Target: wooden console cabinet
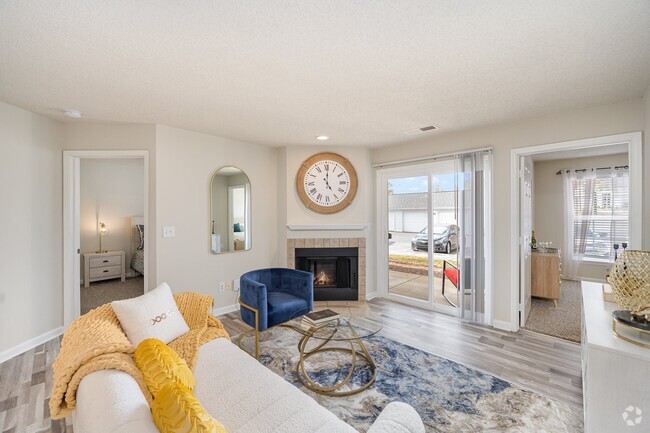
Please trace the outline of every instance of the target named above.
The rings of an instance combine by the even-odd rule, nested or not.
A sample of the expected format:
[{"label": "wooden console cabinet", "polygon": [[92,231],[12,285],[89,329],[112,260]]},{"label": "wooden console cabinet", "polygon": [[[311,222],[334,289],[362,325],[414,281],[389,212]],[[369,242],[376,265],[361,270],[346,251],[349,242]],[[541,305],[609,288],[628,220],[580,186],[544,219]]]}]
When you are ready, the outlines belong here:
[{"label": "wooden console cabinet", "polygon": [[531,295],[534,297],[552,299],[557,308],[557,302],[560,298],[560,286],[561,282],[560,271],[560,256],[559,252],[532,252],[531,287]]}]

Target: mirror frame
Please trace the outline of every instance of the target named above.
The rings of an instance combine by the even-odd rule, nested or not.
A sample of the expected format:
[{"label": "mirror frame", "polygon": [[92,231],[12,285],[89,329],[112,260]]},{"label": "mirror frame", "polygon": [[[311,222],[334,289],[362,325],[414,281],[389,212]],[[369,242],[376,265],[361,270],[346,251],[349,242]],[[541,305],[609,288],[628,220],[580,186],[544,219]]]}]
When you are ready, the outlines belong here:
[{"label": "mirror frame", "polygon": [[[209,222],[208,220],[209,245],[208,249],[211,255],[217,256],[230,253],[240,253],[250,251],[253,245],[252,238],[252,187],[250,179],[246,172],[237,166],[233,165],[223,165],[213,172],[209,184]],[[245,175],[248,180],[248,190],[250,195],[249,200],[249,208],[248,212],[250,221],[247,222],[250,231],[249,240],[250,245],[248,249],[217,252],[212,251],[212,232],[213,210],[213,185],[214,179],[219,172],[225,168],[235,168]]]}]

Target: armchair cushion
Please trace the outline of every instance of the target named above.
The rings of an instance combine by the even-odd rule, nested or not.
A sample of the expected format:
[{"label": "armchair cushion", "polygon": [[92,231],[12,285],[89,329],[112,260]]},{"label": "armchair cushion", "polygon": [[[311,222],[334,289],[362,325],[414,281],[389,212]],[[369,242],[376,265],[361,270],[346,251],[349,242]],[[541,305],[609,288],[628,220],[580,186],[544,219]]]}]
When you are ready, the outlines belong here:
[{"label": "armchair cushion", "polygon": [[268,295],[268,318],[269,316],[268,326],[271,327],[288,321],[299,311],[303,311],[303,313],[308,313],[308,302],[305,300],[289,293],[281,292],[270,292]]}]

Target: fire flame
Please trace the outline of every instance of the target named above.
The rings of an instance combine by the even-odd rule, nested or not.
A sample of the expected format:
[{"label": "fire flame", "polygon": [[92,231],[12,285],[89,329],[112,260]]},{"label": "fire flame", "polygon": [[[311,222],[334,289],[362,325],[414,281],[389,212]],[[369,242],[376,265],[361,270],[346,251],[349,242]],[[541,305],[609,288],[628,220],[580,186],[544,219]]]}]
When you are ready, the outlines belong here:
[{"label": "fire flame", "polygon": [[321,271],[314,279],[314,284],[319,285],[326,285],[330,283],[331,279],[324,273],[326,272]]}]

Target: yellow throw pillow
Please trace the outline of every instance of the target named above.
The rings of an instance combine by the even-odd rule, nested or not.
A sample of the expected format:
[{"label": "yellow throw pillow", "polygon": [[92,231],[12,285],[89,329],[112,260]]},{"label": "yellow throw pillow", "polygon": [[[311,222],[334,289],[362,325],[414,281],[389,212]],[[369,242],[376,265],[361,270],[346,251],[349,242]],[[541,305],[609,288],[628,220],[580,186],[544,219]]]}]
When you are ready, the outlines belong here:
[{"label": "yellow throw pillow", "polygon": [[151,407],[152,416],[155,423],[161,433],[227,433],[223,425],[209,415],[202,406],[189,389],[180,383],[173,382],[169,382],[161,388]]},{"label": "yellow throw pillow", "polygon": [[175,351],[158,339],[150,338],[141,342],[137,347],[134,354],[134,360],[136,365],[143,374],[146,384],[155,399],[161,388],[166,384],[173,381],[180,383],[191,390],[194,386],[194,378],[190,369],[187,364]]}]

